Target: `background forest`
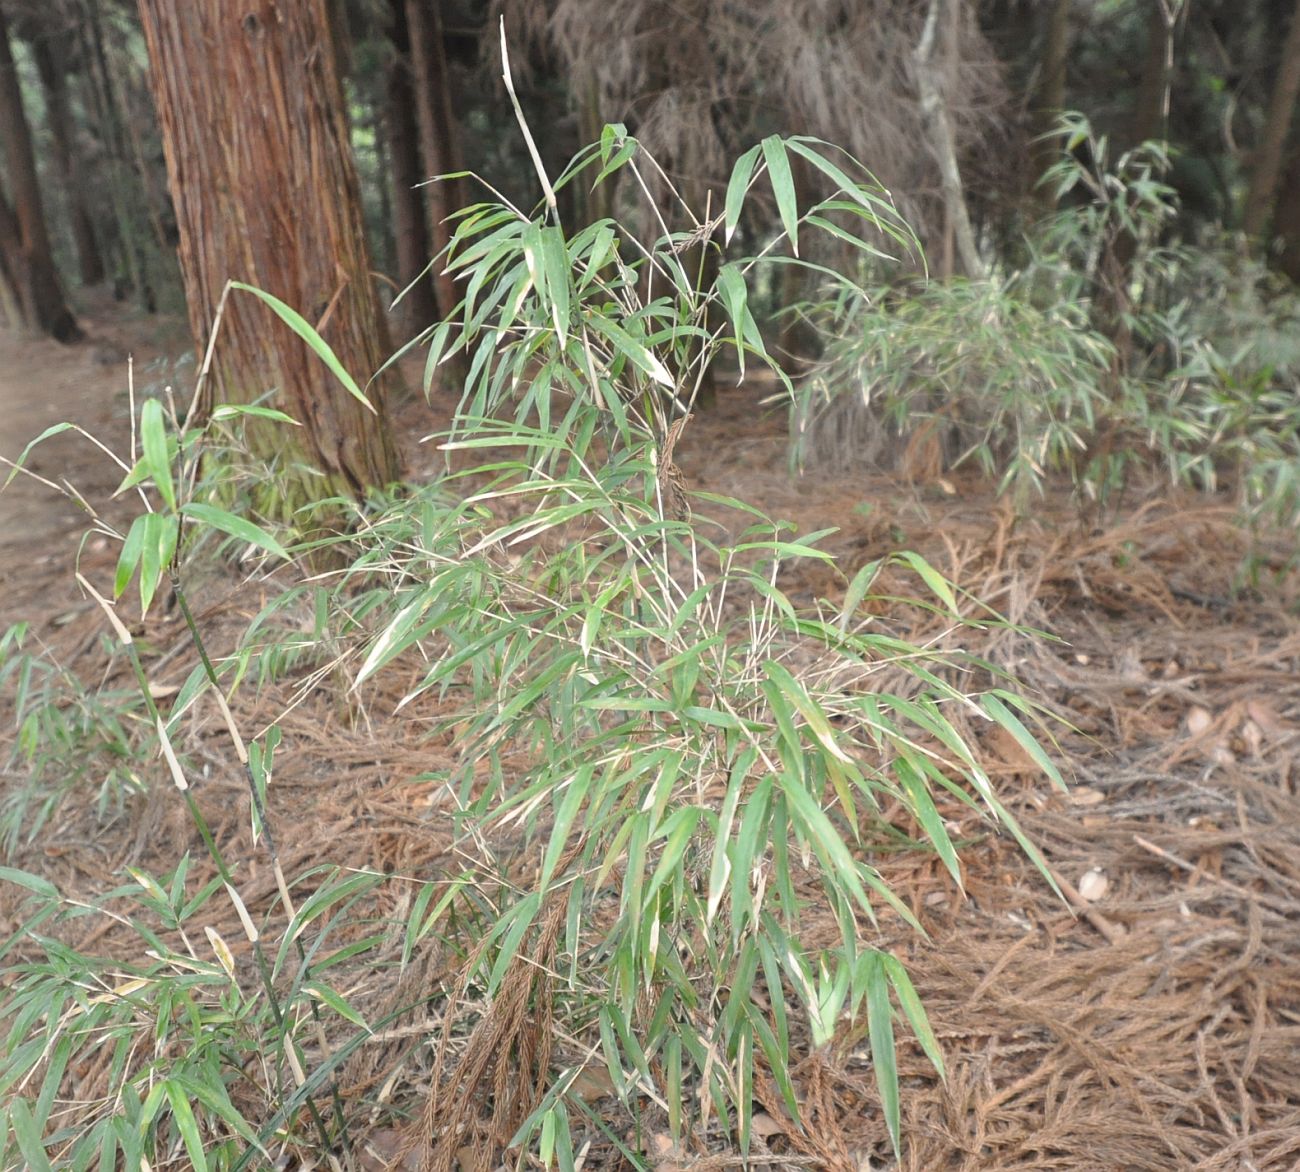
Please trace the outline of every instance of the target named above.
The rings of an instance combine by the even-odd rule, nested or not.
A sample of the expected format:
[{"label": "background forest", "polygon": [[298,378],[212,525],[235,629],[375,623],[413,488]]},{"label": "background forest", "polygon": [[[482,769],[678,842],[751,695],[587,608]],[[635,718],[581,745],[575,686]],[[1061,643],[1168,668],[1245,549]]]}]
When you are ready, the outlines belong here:
[{"label": "background forest", "polygon": [[1280,1172],[1300,1157],[1300,818],[1300,594],[1300,3],[1259,0],[0,0],[0,458],[8,468],[0,514],[0,1168],[408,1168],[1257,1169]]}]

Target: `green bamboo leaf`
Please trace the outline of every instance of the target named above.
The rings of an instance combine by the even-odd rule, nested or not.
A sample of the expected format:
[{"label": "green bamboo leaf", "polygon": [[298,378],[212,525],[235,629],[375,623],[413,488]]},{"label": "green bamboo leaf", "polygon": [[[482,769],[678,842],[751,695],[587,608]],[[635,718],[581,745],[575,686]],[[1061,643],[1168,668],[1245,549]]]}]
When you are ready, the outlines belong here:
[{"label": "green bamboo leaf", "polygon": [[846,590],[837,625],[842,633],[847,631],[850,622],[856,614],[858,608],[866,597],[878,574],[881,566],[881,559],[876,559],[866,563],[857,571]]},{"label": "green bamboo leaf", "polygon": [[566,347],[570,322],[570,305],[572,269],[563,230],[557,226],[548,226],[542,229],[542,262],[546,272],[546,288],[549,294],[549,305],[552,320],[560,347]]},{"label": "green bamboo leaf", "polygon": [[275,538],[250,521],[213,506],[196,502],[191,502],[182,506],[181,513],[192,520],[216,529],[284,560],[290,560],[290,554]]},{"label": "green bamboo leaf", "polygon": [[767,167],[782,224],[790,240],[793,254],[798,258],[798,214],[796,192],[784,141],[776,134],[764,139],[761,144],[763,157]]},{"label": "green bamboo leaf", "polygon": [[374,1033],[361,1015],[335,990],[320,982],[310,981],[303,984],[303,990],[310,996],[322,1002],[343,1018],[369,1033]]},{"label": "green bamboo leaf", "polygon": [[147,612],[165,573],[170,565],[176,549],[179,521],[174,514],[148,513],[143,516],[144,523],[140,556],[138,585],[140,593],[142,614]]},{"label": "green bamboo leaf", "polygon": [[764,672],[789,700],[803,718],[818,744],[835,760],[851,764],[852,760],[840,745],[826,715],[809,695],[801,683],[782,665],[771,659],[763,663]]},{"label": "green bamboo leaf", "polygon": [[724,243],[729,244],[738,224],[739,217],[759,158],[761,147],[756,145],[740,156],[735,165],[729,180],[724,203]]},{"label": "green bamboo leaf", "polygon": [[291,923],[286,942],[296,939],[305,930],[307,926],[337,904],[384,881],[384,876],[372,871],[357,871],[336,883],[334,874],[303,902]]},{"label": "green bamboo leaf", "polygon": [[770,775],[762,778],[747,801],[731,860],[731,894],[732,936],[736,941],[747,930],[755,913],[751,884],[759,859],[767,840],[767,829],[771,822],[774,782]]},{"label": "green bamboo leaf", "polygon": [[879,953],[868,954],[870,961],[866,984],[868,1030],[874,1071],[883,1111],[895,1155],[900,1154],[900,1106],[898,1073],[888,981]]},{"label": "green bamboo leaf", "polygon": [[797,136],[786,141],[789,149],[805,159],[835,183],[839,191],[866,210],[879,229],[910,248],[916,238],[906,227],[886,194],[876,194],[860,182],[854,180],[820,151],[812,149],[813,145],[825,147],[820,141],[802,136]]},{"label": "green bamboo leaf", "polygon": [[684,806],[677,809],[664,823],[661,829],[668,834],[658,864],[645,893],[644,900],[648,903],[653,900],[659,889],[677,874],[686,850],[690,843],[696,827],[703,812],[699,806]]},{"label": "green bamboo leaf", "polygon": [[114,599],[120,598],[134,576],[139,566],[144,544],[149,514],[141,514],[134,518],[119,555],[114,582]]},{"label": "green bamboo leaf", "polygon": [[979,703],[992,719],[1007,731],[1051,780],[1054,786],[1064,793],[1068,788],[1057,767],[1038,742],[1008,705],[1022,706],[1025,702],[1012,693],[997,689],[980,697]]},{"label": "green bamboo leaf", "polygon": [[946,1077],[942,1051],[917,993],[903,964],[893,954],[881,953],[881,962],[892,985],[904,1016],[911,1026],[923,1050],[942,1079]]},{"label": "green bamboo leaf", "polygon": [[[639,143],[635,138],[629,137],[622,138],[617,150],[611,156],[608,151],[604,134],[602,134],[602,143],[601,158],[607,160],[593,181],[591,187],[593,189],[614,173],[622,168],[639,151]],[[606,130],[611,129],[607,125]]]},{"label": "green bamboo leaf", "polygon": [[5,866],[0,866],[0,882],[5,882],[22,887],[48,900],[56,901],[61,898],[58,890],[53,883],[37,875]]},{"label": "green bamboo leaf", "polygon": [[959,888],[963,886],[959,860],[944,823],[919,772],[905,756],[900,755],[893,764],[893,771],[902,783],[909,798],[911,810]]},{"label": "green bamboo leaf", "polygon": [[163,1084],[166,1088],[167,1098],[175,1121],[193,1169],[197,1172],[206,1172],[207,1165],[203,1142],[187,1095],[182,1087],[169,1079]]},{"label": "green bamboo leaf", "polygon": [[[540,908],[542,892],[534,891],[513,906],[497,923],[489,934],[489,943],[496,938],[501,937],[501,945],[487,982],[487,993],[489,997],[495,996],[506,973],[516,955],[523,936],[531,926]],[[508,929],[502,934],[502,928]]]},{"label": "green bamboo leaf", "polygon": [[569,843],[569,834],[577,815],[590,794],[594,778],[595,766],[589,763],[579,768],[570,779],[554,823],[543,861],[538,886],[543,892],[547,889],[558,863]]},{"label": "green bamboo leaf", "polygon": [[905,550],[894,554],[894,560],[902,562],[911,567],[935,596],[945,605],[953,617],[961,618],[957,600],[952,588],[948,581],[919,554],[913,551]]},{"label": "green bamboo leaf", "polygon": [[725,891],[731,868],[730,845],[736,810],[750,770],[757,758],[757,750],[751,746],[740,753],[732,767],[726,792],[715,829],[713,854],[710,870],[706,911],[706,922],[711,923],[715,919]]},{"label": "green bamboo leaf", "polygon": [[45,1151],[41,1130],[33,1116],[26,1101],[20,1097],[14,1097],[10,1103],[8,1109],[9,1130],[16,1141],[27,1169],[31,1172],[44,1172],[53,1168]]},{"label": "green bamboo leaf", "polygon": [[210,418],[214,423],[233,418],[252,417],[289,424],[293,426],[303,426],[300,422],[284,412],[262,406],[247,404],[230,403],[217,406],[211,413]]},{"label": "green bamboo leaf", "polygon": [[262,1152],[270,1162],[271,1156],[267,1149],[263,1146],[251,1125],[238,1111],[230,1100],[225,1087],[218,1081],[214,1086],[180,1074],[173,1074],[171,1080],[194,1100],[224,1121],[247,1142]]},{"label": "green bamboo leaf", "polygon": [[734,264],[726,264],[718,271],[717,286],[733,328],[733,340],[739,363],[739,377],[744,380],[746,345],[763,357],[767,357],[764,341],[748,305],[746,284],[739,267]]},{"label": "green bamboo leaf", "polygon": [[74,425],[67,422],[62,422],[47,427],[36,437],[25,446],[10,471],[4,482],[4,486],[8,485],[18,474],[32,450],[45,440],[68,430],[74,429]]},{"label": "green bamboo leaf", "polygon": [[161,403],[155,399],[147,399],[141,411],[140,430],[143,464],[169,509],[175,509],[176,499],[169,458],[166,426]]},{"label": "green bamboo leaf", "polygon": [[835,874],[839,883],[845,885],[864,911],[874,915],[869,898],[863,885],[861,871],[844,841],[821,807],[794,775],[783,771],[777,779],[789,805],[792,824],[811,844],[825,866]]},{"label": "green bamboo leaf", "polygon": [[253,294],[271,308],[324,363],[349,393],[372,414],[377,414],[376,408],[370,402],[351,375],[344,367],[332,349],[312,326],[295,310],[273,295],[255,287],[241,282],[231,281],[229,287]]},{"label": "green bamboo leaf", "polygon": [[649,377],[660,384],[672,388],[673,381],[667,369],[660,360],[643,345],[610,319],[600,315],[594,315],[587,321],[591,328],[605,337],[614,347],[616,351]]}]

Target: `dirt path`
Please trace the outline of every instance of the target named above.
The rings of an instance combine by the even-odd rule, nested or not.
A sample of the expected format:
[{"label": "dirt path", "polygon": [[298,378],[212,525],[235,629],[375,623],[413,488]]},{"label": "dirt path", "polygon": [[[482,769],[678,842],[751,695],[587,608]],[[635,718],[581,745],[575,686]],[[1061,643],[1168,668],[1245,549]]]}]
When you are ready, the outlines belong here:
[{"label": "dirt path", "polygon": [[[125,431],[128,410],[128,354],[134,361],[137,393],[143,393],[177,371],[174,357],[185,354],[186,344],[182,324],[168,319],[134,320],[112,305],[96,307],[90,340],[70,347],[8,329],[0,329],[0,456],[15,461],[27,443],[53,424],[72,421],[98,437]],[[50,541],[75,540],[84,529],[84,515],[73,502],[29,476],[19,475],[0,494],[0,559],[12,559],[21,543],[48,554]],[[83,492],[112,492],[121,472],[84,438],[70,432],[52,438],[31,454],[26,465],[35,474],[55,482],[66,476]],[[0,472],[0,485],[9,476],[9,467]]]}]

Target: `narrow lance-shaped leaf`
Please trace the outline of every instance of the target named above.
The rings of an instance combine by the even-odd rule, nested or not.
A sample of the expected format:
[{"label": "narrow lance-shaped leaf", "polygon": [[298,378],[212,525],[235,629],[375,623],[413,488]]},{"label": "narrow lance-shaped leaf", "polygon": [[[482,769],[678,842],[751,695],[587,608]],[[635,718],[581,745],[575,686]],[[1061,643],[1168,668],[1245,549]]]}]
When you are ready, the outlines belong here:
[{"label": "narrow lance-shaped leaf", "polygon": [[209,526],[285,560],[289,560],[290,555],[274,537],[250,521],[213,506],[196,502],[191,502],[182,506],[181,513],[192,520]]},{"label": "narrow lance-shaped leaf", "polygon": [[298,312],[275,296],[248,284],[231,281],[230,287],[251,293],[268,305],[295,334],[305,342],[354,398],[373,414],[376,409],[324,339]]},{"label": "narrow lance-shaped leaf", "polygon": [[727,188],[724,206],[724,243],[729,244],[738,224],[739,217],[756,167],[761,147],[755,146],[743,154],[734,166]]},{"label": "narrow lance-shaped leaf", "polygon": [[140,430],[142,449],[142,461],[168,508],[174,510],[176,503],[175,490],[170,466],[165,422],[161,403],[155,399],[148,399],[141,410]]},{"label": "narrow lance-shaped leaf", "polygon": [[783,227],[789,237],[794,255],[799,256],[798,239],[798,219],[797,202],[793,178],[784,142],[779,136],[773,135],[764,139],[761,146]]}]

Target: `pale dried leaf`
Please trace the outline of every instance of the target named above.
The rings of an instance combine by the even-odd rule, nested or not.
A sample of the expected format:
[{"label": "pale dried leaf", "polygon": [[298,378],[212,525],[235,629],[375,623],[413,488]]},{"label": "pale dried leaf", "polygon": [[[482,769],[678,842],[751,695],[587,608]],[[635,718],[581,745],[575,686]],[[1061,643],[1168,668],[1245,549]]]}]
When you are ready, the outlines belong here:
[{"label": "pale dried leaf", "polygon": [[1085,872],[1081,877],[1077,885],[1080,896],[1085,900],[1091,903],[1097,902],[1106,896],[1109,886],[1109,881],[1104,872],[1094,867]]}]

